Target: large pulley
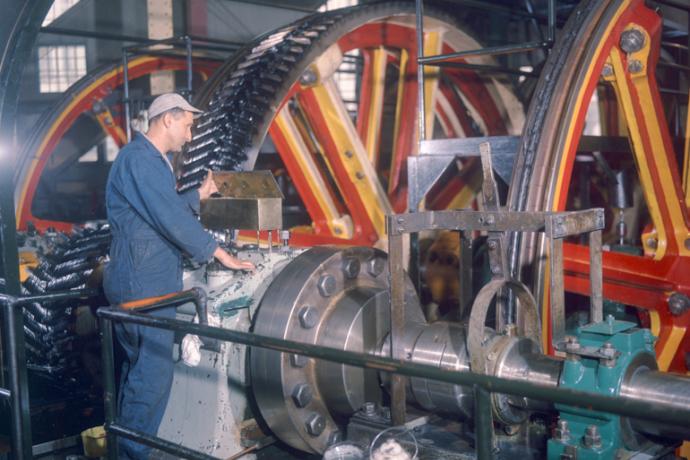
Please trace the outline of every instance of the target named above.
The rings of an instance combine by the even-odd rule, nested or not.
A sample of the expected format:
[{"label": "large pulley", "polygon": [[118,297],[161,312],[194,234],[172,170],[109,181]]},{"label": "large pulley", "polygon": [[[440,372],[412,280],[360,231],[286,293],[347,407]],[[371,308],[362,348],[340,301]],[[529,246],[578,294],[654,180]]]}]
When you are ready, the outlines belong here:
[{"label": "large pulley", "polygon": [[[382,251],[366,248],[337,249],[318,246],[300,255],[276,277],[264,296],[254,320],[254,333],[356,352],[379,353],[390,329],[389,271],[385,255]],[[376,371],[311,359],[299,355],[275,352],[267,349],[253,348],[250,353],[251,378],[254,394],[260,410],[271,429],[285,442],[303,451],[323,452],[327,445],[340,437],[343,421],[367,402],[379,402],[382,397],[378,375]],[[424,319],[412,284],[407,280],[406,309],[410,323],[423,323]]]}]

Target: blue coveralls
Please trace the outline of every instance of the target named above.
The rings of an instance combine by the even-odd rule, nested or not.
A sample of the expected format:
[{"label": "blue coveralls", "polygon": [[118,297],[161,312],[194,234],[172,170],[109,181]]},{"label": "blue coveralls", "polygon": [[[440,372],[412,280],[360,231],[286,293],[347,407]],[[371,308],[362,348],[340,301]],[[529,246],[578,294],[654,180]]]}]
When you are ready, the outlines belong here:
[{"label": "blue coveralls", "polygon": [[[111,169],[106,186],[106,206],[112,237],[109,262],[104,272],[104,290],[109,302],[114,305],[133,300],[162,295],[182,290],[182,262],[184,254],[198,262],[205,262],[212,258],[218,244],[203,228],[192,212],[199,206],[199,196],[197,190],[180,196],[176,191],[174,175],[169,164],[151,142],[144,135],[138,135],[120,151]],[[168,399],[172,382],[174,362],[172,358],[173,332],[126,323],[115,325],[116,334],[126,353],[118,402],[119,422],[125,426],[153,435],[157,433]],[[141,459],[147,458],[151,449],[123,438],[119,443],[120,458]],[[151,315],[174,319],[175,308],[159,309]]]}]

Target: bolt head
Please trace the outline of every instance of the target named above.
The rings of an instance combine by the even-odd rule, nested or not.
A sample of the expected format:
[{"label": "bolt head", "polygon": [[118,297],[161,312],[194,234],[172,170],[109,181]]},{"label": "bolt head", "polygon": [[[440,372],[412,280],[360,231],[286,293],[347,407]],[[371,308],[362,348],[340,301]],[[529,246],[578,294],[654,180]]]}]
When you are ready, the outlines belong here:
[{"label": "bolt head", "polygon": [[375,257],[367,262],[367,271],[372,277],[376,277],[380,275],[384,270],[385,266],[385,262],[382,258]]},{"label": "bolt head", "polygon": [[343,270],[346,277],[350,279],[353,279],[357,277],[360,271],[361,265],[359,259],[355,258],[356,257],[352,257],[344,260],[343,265]]},{"label": "bolt head", "polygon": [[294,386],[292,393],[292,398],[296,406],[302,408],[307,406],[311,402],[313,395],[310,385],[305,383],[301,383]]},{"label": "bolt head", "polygon": [[603,68],[602,69],[602,76],[605,77],[609,77],[613,75],[614,71],[613,72],[613,67],[609,64],[605,64]]},{"label": "bolt head", "polygon": [[306,356],[297,354],[292,354],[290,357],[290,362],[293,367],[301,368],[307,365],[308,359]]},{"label": "bolt head", "polygon": [[320,293],[323,297],[330,297],[335,291],[337,286],[335,277],[329,274],[326,274],[321,276],[318,282],[318,289]]},{"label": "bolt head", "polygon": [[314,327],[318,322],[319,317],[318,312],[315,307],[309,306],[305,306],[300,309],[299,314],[299,320],[302,327],[306,329],[310,329]]},{"label": "bolt head", "polygon": [[322,434],[325,428],[326,424],[324,417],[317,413],[312,413],[307,419],[305,426],[307,431],[311,436],[316,437]]},{"label": "bolt head", "polygon": [[648,246],[652,249],[656,249],[657,247],[657,240],[654,238],[648,238],[646,241],[647,246]]},{"label": "bolt head", "polygon": [[300,83],[304,85],[311,85],[315,83],[316,83],[317,79],[316,73],[311,69],[306,69],[308,70],[305,70],[300,79]]},{"label": "bolt head", "polygon": [[488,243],[488,247],[493,250],[494,249],[496,249],[498,245],[497,241],[493,240],[490,240]]},{"label": "bolt head", "polygon": [[623,51],[627,53],[632,53],[638,51],[642,49],[645,43],[645,37],[643,33],[639,30],[635,29],[629,29],[624,31],[621,35],[620,42],[620,46]]},{"label": "bolt head", "polygon": [[637,60],[631,60],[628,64],[628,70],[632,73],[637,73],[641,72],[644,68],[644,67],[641,61]]},{"label": "bolt head", "polygon": [[588,425],[586,429],[585,433],[583,437],[583,444],[588,448],[597,448],[601,446],[601,437],[599,433],[597,425]]},{"label": "bolt head", "polygon": [[554,429],[552,435],[555,440],[563,441],[567,441],[570,437],[570,433],[568,424],[566,420],[558,420],[557,425]]},{"label": "bolt head", "polygon": [[376,403],[372,402],[365,402],[362,407],[364,414],[371,417],[376,415]]},{"label": "bolt head", "polygon": [[690,298],[682,293],[675,292],[668,298],[668,306],[671,313],[675,316],[681,315],[690,309]]}]

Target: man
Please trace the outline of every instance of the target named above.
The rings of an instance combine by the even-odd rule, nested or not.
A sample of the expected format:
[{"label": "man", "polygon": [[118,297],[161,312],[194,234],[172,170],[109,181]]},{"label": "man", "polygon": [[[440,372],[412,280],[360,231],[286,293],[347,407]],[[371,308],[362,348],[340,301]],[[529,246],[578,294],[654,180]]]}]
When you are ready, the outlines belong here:
[{"label": "man", "polygon": [[[200,264],[214,257],[227,268],[250,270],[254,268],[252,262],[236,259],[221,248],[203,228],[193,213],[198,210],[199,202],[217,191],[210,172],[198,191],[180,195],[176,192],[176,180],[168,153],[180,151],[184,144],[192,139],[191,130],[195,113],[201,113],[176,93],[158,96],[149,107],[150,128],[146,134],[139,134],[119,152],[110,172],[106,188],[106,206],[112,234],[110,261],[104,272],[104,289],[109,302],[114,305],[172,293],[182,290],[182,262],[184,254]],[[172,382],[174,364],[172,358],[173,332],[128,324],[116,324],[116,334],[126,353],[119,396],[119,422],[128,427],[152,435],[156,434],[166,406]],[[121,438],[119,444],[120,458],[139,459],[148,458],[150,448]],[[151,315],[174,319],[175,309],[170,307],[153,311]]]}]

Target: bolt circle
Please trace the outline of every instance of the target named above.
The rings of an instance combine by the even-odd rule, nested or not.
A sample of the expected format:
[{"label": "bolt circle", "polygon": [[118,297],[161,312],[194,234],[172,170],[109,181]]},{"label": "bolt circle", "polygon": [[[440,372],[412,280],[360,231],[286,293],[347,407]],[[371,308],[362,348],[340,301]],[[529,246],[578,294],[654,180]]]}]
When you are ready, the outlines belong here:
[{"label": "bolt circle", "polygon": [[376,257],[367,262],[367,271],[371,276],[376,277],[380,275],[383,271],[385,267],[385,261]]},{"label": "bolt circle", "polygon": [[320,293],[323,297],[330,297],[335,291],[337,286],[335,277],[329,274],[326,274],[321,276],[318,282],[318,289]]},{"label": "bolt circle", "polygon": [[308,359],[306,356],[297,354],[292,354],[290,357],[290,362],[293,367],[301,368],[306,366]]},{"label": "bolt circle", "polygon": [[310,385],[306,383],[301,383],[294,386],[292,393],[292,398],[296,406],[302,408],[307,406],[311,402],[313,395]]},{"label": "bolt circle", "polygon": [[343,270],[347,278],[352,279],[356,278],[360,272],[361,266],[359,259],[352,257],[353,258],[348,258],[344,260],[343,265]]},{"label": "bolt circle", "polygon": [[305,427],[307,432],[313,437],[317,437],[322,434],[325,428],[326,423],[324,417],[317,413],[312,413],[307,419],[305,423]]},{"label": "bolt circle", "polygon": [[310,329],[314,327],[318,322],[319,317],[318,312],[315,307],[309,306],[305,306],[300,309],[299,315],[299,321],[302,327],[306,329]]}]

